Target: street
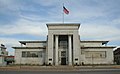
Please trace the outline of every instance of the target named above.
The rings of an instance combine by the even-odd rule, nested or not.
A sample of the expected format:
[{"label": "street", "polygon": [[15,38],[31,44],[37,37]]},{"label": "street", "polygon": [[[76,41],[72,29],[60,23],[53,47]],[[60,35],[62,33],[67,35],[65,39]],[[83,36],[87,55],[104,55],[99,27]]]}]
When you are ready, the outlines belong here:
[{"label": "street", "polygon": [[0,74],[120,74],[120,70],[94,70],[96,71],[92,70],[94,71],[0,71]]}]

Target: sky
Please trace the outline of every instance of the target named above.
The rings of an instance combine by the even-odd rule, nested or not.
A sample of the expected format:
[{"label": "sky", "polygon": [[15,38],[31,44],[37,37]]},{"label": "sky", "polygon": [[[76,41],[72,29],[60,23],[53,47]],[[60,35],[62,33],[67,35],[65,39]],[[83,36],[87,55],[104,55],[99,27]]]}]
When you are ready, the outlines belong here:
[{"label": "sky", "polygon": [[80,30],[79,28],[80,39],[83,40],[106,40],[110,41],[107,45],[120,46],[120,4],[120,0],[0,0],[0,44],[5,44],[9,53],[9,55],[14,55],[14,49],[13,49],[10,47],[16,46],[20,46],[19,42],[17,41],[26,40],[40,40],[45,41],[47,36],[48,32],[46,25],[48,23],[62,23],[63,15],[63,4],[64,2],[64,6],[69,10],[69,14],[68,15],[64,15],[64,19],[65,23],[80,23]]}]

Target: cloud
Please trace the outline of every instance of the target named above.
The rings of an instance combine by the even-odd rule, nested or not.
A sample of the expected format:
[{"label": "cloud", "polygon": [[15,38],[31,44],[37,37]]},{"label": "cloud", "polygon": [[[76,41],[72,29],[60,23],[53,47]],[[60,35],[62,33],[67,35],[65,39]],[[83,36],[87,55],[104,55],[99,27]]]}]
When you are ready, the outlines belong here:
[{"label": "cloud", "polygon": [[19,19],[19,20],[15,22],[15,23],[10,25],[9,23],[9,25],[5,25],[1,26],[1,27],[0,31],[1,35],[9,35],[20,34],[24,34],[37,35],[39,36],[42,35],[44,36],[47,35],[47,26],[46,28],[45,24],[39,22],[35,22],[23,19]]},{"label": "cloud", "polygon": [[118,18],[113,20],[112,23],[117,24],[115,25],[119,25],[120,23],[120,17]]},{"label": "cloud", "polygon": [[11,11],[15,13],[16,13],[17,10],[18,12],[20,4],[19,3],[17,0],[0,0],[0,12],[3,12],[8,14],[9,12],[7,11]]},{"label": "cloud", "polygon": [[18,39],[12,38],[2,38],[1,36],[0,40],[0,44],[4,44],[9,46],[13,45],[11,46],[19,46],[18,41]]},{"label": "cloud", "polygon": [[[52,5],[57,5],[60,1],[59,0],[33,0],[34,3],[39,4],[44,6],[52,6]],[[62,1],[62,0],[61,1]]]},{"label": "cloud", "polygon": [[[0,20],[0,37],[1,43],[3,43],[7,44],[8,48],[10,48],[10,46],[18,44],[19,39],[17,37],[15,38],[7,38],[7,36],[10,36],[15,35],[15,36],[23,34],[25,35],[32,36],[36,36],[40,37],[42,36],[46,37],[47,33],[47,28],[45,24],[48,23],[62,23],[63,15],[62,5],[64,2],[65,7],[70,11],[70,14],[68,15],[64,15],[65,22],[80,23],[82,23],[80,29],[80,33],[79,33],[82,39],[93,40],[103,40],[120,41],[120,37],[119,33],[120,31],[119,27],[120,21],[119,0],[105,0],[107,1],[101,0],[78,0],[24,0],[0,0],[0,13],[3,17],[7,16],[6,17],[8,20],[5,19],[5,21],[1,16]],[[8,22],[4,24],[1,24],[3,22]],[[6,36],[5,38],[1,38],[4,36]],[[13,20],[10,21],[10,18],[11,19]]]},{"label": "cloud", "polygon": [[97,40],[120,40],[120,34],[119,36],[120,29],[117,28],[113,25],[103,25],[102,23],[102,25],[98,23],[99,24],[91,24],[87,23],[82,25],[81,24],[80,33],[81,37],[84,39],[85,38]]},{"label": "cloud", "polygon": [[16,46],[20,46],[19,42],[18,44],[18,39],[12,38],[2,38],[1,36],[0,40],[0,44],[4,44],[7,48],[7,50],[9,54],[10,55],[14,55],[14,49],[11,47]]}]

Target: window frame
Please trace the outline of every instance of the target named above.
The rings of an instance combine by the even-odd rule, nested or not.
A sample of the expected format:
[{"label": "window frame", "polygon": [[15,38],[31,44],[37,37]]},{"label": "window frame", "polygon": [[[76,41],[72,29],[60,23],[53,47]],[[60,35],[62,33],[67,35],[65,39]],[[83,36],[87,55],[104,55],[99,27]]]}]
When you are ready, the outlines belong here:
[{"label": "window frame", "polygon": [[24,58],[42,58],[43,56],[43,51],[22,51],[21,55],[22,53],[21,57]]}]

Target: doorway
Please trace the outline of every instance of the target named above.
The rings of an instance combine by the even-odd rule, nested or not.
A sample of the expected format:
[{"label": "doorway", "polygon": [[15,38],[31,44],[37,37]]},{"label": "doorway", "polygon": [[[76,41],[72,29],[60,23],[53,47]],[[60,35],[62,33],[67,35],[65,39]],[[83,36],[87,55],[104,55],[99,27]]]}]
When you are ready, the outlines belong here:
[{"label": "doorway", "polygon": [[66,57],[62,57],[61,60],[61,65],[66,65]]}]

